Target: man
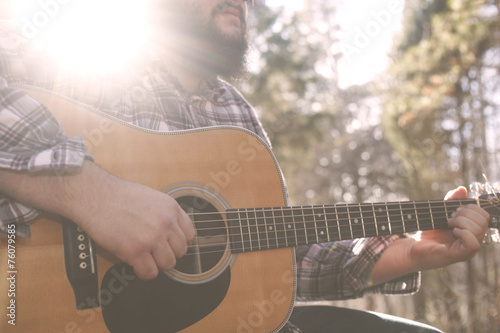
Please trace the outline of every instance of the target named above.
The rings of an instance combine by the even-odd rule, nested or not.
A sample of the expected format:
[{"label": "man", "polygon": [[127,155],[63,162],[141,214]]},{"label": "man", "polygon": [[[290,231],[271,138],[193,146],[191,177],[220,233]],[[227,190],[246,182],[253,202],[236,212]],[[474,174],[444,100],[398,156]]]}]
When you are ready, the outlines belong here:
[{"label": "man", "polygon": [[[196,233],[188,216],[171,197],[142,185],[119,179],[96,166],[79,138],[67,139],[47,110],[24,94],[8,87],[9,83],[30,83],[51,89],[98,108],[125,121],[154,130],[175,130],[218,125],[233,125],[247,128],[267,140],[266,136],[251,107],[230,85],[218,79],[218,75],[233,76],[243,71],[247,48],[246,33],[247,0],[154,0],[150,5],[152,22],[156,28],[152,48],[158,59],[144,61],[122,80],[99,76],[100,86],[96,87],[84,81],[68,83],[52,77],[31,78],[25,72],[32,74],[33,70],[17,71],[22,53],[4,52],[1,59],[0,104],[0,161],[1,225],[4,231],[7,223],[16,222],[20,233],[29,234],[26,222],[36,216],[39,209],[70,218],[99,244],[133,267],[139,279],[148,280],[155,278],[160,270],[170,270],[175,266],[176,260],[186,253],[187,245]],[[456,262],[469,259],[479,251],[489,217],[484,210],[475,205],[460,208],[449,221],[450,231],[423,232],[419,240],[405,236],[391,236],[302,247],[297,249],[298,271],[298,298],[303,299],[336,299],[360,296],[368,290],[407,294],[418,289],[418,271],[440,267]],[[335,318],[334,328],[341,332],[348,330],[357,331],[364,323],[348,322],[344,330],[338,318],[346,315],[317,308],[313,315],[322,314],[322,319],[312,319],[310,309],[299,309],[294,317],[305,332],[332,331],[331,318]],[[399,322],[388,323],[380,317],[380,331],[415,331],[419,329],[435,332],[432,328]],[[131,96],[130,89],[144,77],[149,77],[148,96],[139,100]],[[463,187],[448,194],[449,199],[462,198],[467,193]],[[298,331],[291,324],[283,330]]]}]

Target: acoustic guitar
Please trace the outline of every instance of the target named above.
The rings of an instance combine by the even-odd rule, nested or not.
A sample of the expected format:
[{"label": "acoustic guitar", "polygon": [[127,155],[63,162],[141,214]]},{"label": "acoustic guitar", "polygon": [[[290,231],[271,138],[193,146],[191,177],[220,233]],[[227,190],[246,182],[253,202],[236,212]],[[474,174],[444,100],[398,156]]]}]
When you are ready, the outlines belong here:
[{"label": "acoustic guitar", "polygon": [[[9,225],[7,236],[0,238],[0,303],[4,313],[0,322],[0,332],[50,332],[54,333],[99,332],[197,332],[238,333],[277,332],[287,321],[293,308],[296,290],[296,271],[293,247],[298,245],[445,228],[447,219],[461,204],[476,203],[474,199],[443,201],[400,202],[288,207],[284,182],[277,162],[270,149],[255,135],[243,129],[231,127],[218,127],[176,132],[154,132],[125,123],[97,110],[56,94],[26,86],[18,86],[49,108],[62,125],[69,137],[80,134],[84,137],[86,146],[99,166],[119,177],[143,184],[174,197],[192,218],[198,235],[173,271],[161,272],[157,279],[147,282],[139,281],[131,268],[94,244],[83,231],[64,218],[46,214],[31,223],[31,238],[16,237],[14,225]],[[499,228],[500,206],[495,193],[479,198],[478,203],[491,214],[490,227]]]}]

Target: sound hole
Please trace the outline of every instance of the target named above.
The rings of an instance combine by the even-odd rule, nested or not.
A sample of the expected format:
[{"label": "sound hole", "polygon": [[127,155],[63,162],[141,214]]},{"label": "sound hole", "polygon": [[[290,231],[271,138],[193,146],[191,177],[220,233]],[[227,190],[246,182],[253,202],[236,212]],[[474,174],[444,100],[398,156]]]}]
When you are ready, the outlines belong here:
[{"label": "sound hole", "polygon": [[226,226],[222,216],[212,204],[202,198],[190,196],[175,198],[181,207],[189,214],[195,226],[196,232],[196,237],[188,246],[188,253],[178,261],[175,269],[186,274],[200,274],[208,271],[217,265],[224,255],[228,242]]}]

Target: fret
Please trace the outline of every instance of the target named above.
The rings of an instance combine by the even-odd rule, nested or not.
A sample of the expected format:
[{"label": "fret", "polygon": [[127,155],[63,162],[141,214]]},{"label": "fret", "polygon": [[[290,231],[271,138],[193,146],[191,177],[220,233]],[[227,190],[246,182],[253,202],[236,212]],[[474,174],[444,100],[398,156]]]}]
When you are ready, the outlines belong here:
[{"label": "fret", "polygon": [[360,205],[360,209],[362,217],[363,217],[364,229],[364,236],[366,237],[370,237],[377,236],[378,229],[376,228],[374,211],[373,204],[367,204],[369,203]]},{"label": "fret", "polygon": [[414,202],[417,216],[417,219],[419,230],[432,230],[431,215],[429,209],[428,203],[426,202]]},{"label": "fret", "polygon": [[329,240],[328,232],[327,227],[325,216],[324,206],[320,207],[317,207],[313,208],[313,211],[315,222],[317,234],[319,244],[320,243],[328,242]]},{"label": "fret", "polygon": [[282,248],[284,247],[288,247],[285,229],[283,214],[281,208],[272,208],[275,224],[276,228],[277,236],[278,247]]},{"label": "fret", "polygon": [[353,240],[355,238],[359,238],[364,237],[364,232],[362,220],[361,215],[360,206],[358,205],[352,205],[348,206],[348,211],[349,219],[353,236]]},{"label": "fret", "polygon": [[304,219],[308,244],[313,243],[319,243],[318,235],[317,234],[315,222],[313,214],[313,211],[311,206],[303,206],[302,209],[304,215]]},{"label": "fret", "polygon": [[453,213],[448,211],[448,206],[446,200],[443,204],[445,213],[447,218],[447,219],[451,218]]},{"label": "fret", "polygon": [[329,227],[329,223],[325,205],[323,205],[322,208],[323,215],[325,226],[326,231],[327,235],[328,242],[332,241],[331,240]]},{"label": "fret", "polygon": [[416,202],[413,202],[414,211],[415,217],[417,224],[417,230],[421,230],[420,225],[419,217],[417,209]]},{"label": "fret", "polygon": [[448,201],[444,201],[444,206],[446,211],[446,215],[450,220],[453,216],[453,215],[456,211],[462,204],[462,201],[460,200],[446,200]]},{"label": "fret", "polygon": [[350,239],[354,239],[354,236],[352,226],[352,222],[349,211],[349,206],[347,205],[346,204],[347,220],[349,225],[350,233],[351,236]]},{"label": "fret", "polygon": [[404,230],[406,232],[412,232],[417,231],[419,230],[416,212],[415,204],[412,202],[401,202],[400,204],[401,208]]},{"label": "fret", "polygon": [[304,213],[302,207],[298,207],[298,208],[293,209],[292,213],[293,215],[293,219],[295,223],[295,229],[296,235],[297,245],[303,245],[308,244],[307,235],[307,231],[305,222],[304,217]]},{"label": "fret", "polygon": [[241,220],[239,217],[239,212],[236,210],[228,210],[226,215],[229,232],[231,250],[236,253],[243,252],[243,245],[244,241],[243,236]]},{"label": "fret", "polygon": [[247,209],[246,210],[247,217],[248,223],[248,231],[250,243],[250,251],[261,250],[259,236],[257,227],[257,223],[256,219],[255,210],[251,208]]},{"label": "fret", "polygon": [[401,203],[400,201],[399,205],[401,217],[402,224],[404,233],[408,232],[406,230],[406,224],[405,224],[403,208]]},{"label": "fret", "polygon": [[347,205],[343,204],[340,204],[335,206],[337,213],[339,225],[340,234],[341,240],[352,239],[353,239],[353,237],[352,230],[350,225]]},{"label": "fret", "polygon": [[327,226],[330,241],[337,241],[341,239],[340,230],[338,223],[338,215],[337,215],[335,207],[330,205],[325,207],[325,216],[327,223],[328,228]]},{"label": "fret", "polygon": [[436,201],[430,201],[429,203],[429,207],[431,215],[432,221],[432,225],[433,229],[440,229],[447,226],[448,215],[445,203],[444,202]]},{"label": "fret", "polygon": [[297,240],[296,229],[292,210],[289,208],[285,208],[284,210],[283,208],[284,223],[286,238],[286,242],[287,246],[292,246],[297,244]]},{"label": "fret", "polygon": [[430,218],[432,231],[433,230],[435,229],[434,216],[432,210],[431,202],[430,201],[427,202],[428,204]]},{"label": "fret", "polygon": [[374,208],[375,220],[377,231],[377,235],[388,235],[391,233],[387,212],[387,206],[384,204],[377,204]]},{"label": "fret", "polygon": [[393,234],[393,231],[391,221],[390,213],[389,208],[387,203],[385,203],[385,209],[386,213],[387,223],[389,230],[389,234]]},{"label": "fret", "polygon": [[448,218],[451,218],[456,210],[462,205],[462,203],[459,199],[459,201],[455,200],[446,200],[448,201],[444,201],[444,205],[446,208],[446,210]]},{"label": "fret", "polygon": [[259,244],[259,248],[262,249],[269,249],[269,236],[265,221],[264,216],[263,208],[256,208],[255,211],[256,221],[258,232]]},{"label": "fret", "polygon": [[393,234],[401,234],[405,233],[404,223],[403,222],[403,215],[401,207],[399,203],[390,203],[386,204],[388,214],[388,218],[390,226],[391,232]]},{"label": "fret", "polygon": [[247,214],[245,211],[241,210],[238,211],[238,216],[241,232],[242,241],[241,244],[241,251],[243,252],[250,251],[251,249],[251,243],[249,233],[249,227],[248,223]]},{"label": "fret", "polygon": [[363,216],[361,203],[358,203],[358,207],[360,216],[362,229],[363,235],[363,237],[366,237],[365,224],[364,218]]},{"label": "fret", "polygon": [[265,208],[264,211],[264,216],[266,228],[268,235],[269,249],[278,248],[278,240],[277,242],[278,237],[277,230],[276,230],[274,218],[272,209],[270,208]]},{"label": "fret", "polygon": [[[457,210],[459,208],[463,205],[468,204],[476,204],[476,200],[465,200],[467,201],[461,200],[446,200],[448,201],[444,201],[444,206],[446,210],[447,218],[447,220],[453,217],[453,215]],[[445,227],[448,227],[447,223]]]}]

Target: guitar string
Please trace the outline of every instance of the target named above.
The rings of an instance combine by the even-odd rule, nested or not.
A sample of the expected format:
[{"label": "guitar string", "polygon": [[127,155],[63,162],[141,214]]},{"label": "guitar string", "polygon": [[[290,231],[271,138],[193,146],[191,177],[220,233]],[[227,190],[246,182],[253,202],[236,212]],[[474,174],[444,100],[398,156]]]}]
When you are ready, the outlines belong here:
[{"label": "guitar string", "polygon": [[[286,232],[282,230],[281,231],[277,231],[283,235],[283,237],[272,238],[277,240],[270,245],[261,246],[260,242],[256,240],[245,240],[245,243],[249,244],[253,242],[254,243],[259,243],[254,246],[248,245],[244,247],[230,248],[231,251],[242,253],[237,251],[243,250],[241,252],[252,252],[262,250],[285,248],[293,247],[299,245],[303,245],[315,243],[319,243],[333,241],[337,241],[339,239],[327,240],[319,240],[317,239],[310,242],[306,242],[298,244],[286,245],[286,240],[289,240],[291,238],[295,241],[297,241],[295,236],[289,237],[283,234]],[[229,240],[223,243],[216,243],[208,245],[214,247],[224,247],[224,249],[201,250],[197,253],[188,253],[184,256],[187,260],[191,256],[218,254],[224,253],[229,250],[225,247],[235,244],[242,244],[242,241],[231,242]],[[180,270],[183,266],[188,267],[189,263],[184,263],[181,257],[179,264],[175,268]],[[346,238],[341,238],[340,240],[354,239],[348,235]],[[196,247],[194,246],[188,246],[188,249]],[[413,231],[419,231],[418,229]],[[361,238],[360,236],[355,238]],[[306,237],[301,237],[304,239]],[[372,236],[376,236],[375,234]]]},{"label": "guitar string", "polygon": [[[251,216],[235,218],[198,220],[194,219],[194,224],[214,223],[212,224],[222,223],[241,222],[237,225],[202,228],[198,230],[208,231],[240,229],[262,227],[274,227],[268,231],[274,232],[275,228],[278,232],[279,230],[273,226],[281,226],[311,224],[320,224],[326,227],[344,227],[381,226],[385,224],[408,223],[419,223],[432,225],[432,221],[436,219],[445,217],[446,211],[433,211],[434,217],[427,217],[417,216],[422,213],[415,213],[414,210],[411,214],[407,213],[391,215],[384,212],[384,216],[371,214],[367,216],[362,212],[345,212],[306,214],[299,214],[284,216],[285,215],[275,216]],[[303,218],[305,220],[295,221],[295,218]],[[244,233],[238,233],[238,235],[248,235]],[[381,218],[385,221],[375,221]],[[331,224],[338,221],[337,225]],[[407,218],[409,214],[413,218]],[[367,222],[364,220],[369,220],[374,222]],[[249,224],[251,220],[255,224]],[[309,221],[304,218],[311,218]],[[244,220],[246,224],[241,224]],[[318,228],[308,228],[313,230]],[[224,215],[220,213],[215,215]],[[297,228],[293,230],[302,230]],[[349,216],[347,217],[339,217],[341,216]],[[398,220],[394,219],[398,216]],[[356,220],[360,222],[352,222]],[[438,217],[437,215],[443,215]],[[271,222],[265,222],[271,220]],[[258,222],[264,222],[259,224]]]},{"label": "guitar string", "polygon": [[[382,211],[383,217],[378,211],[348,210],[342,211],[338,209],[346,208],[346,206],[338,207],[330,206],[323,208],[333,210],[329,212],[324,210],[320,212],[305,206],[303,208],[291,207],[283,207],[269,208],[254,210],[250,209],[221,212],[212,212],[190,213],[189,216],[194,217],[193,221],[197,224],[248,221],[285,219],[304,218],[311,217],[311,220],[293,221],[281,222],[287,224],[320,223],[329,223],[325,218],[327,216],[347,216],[347,218],[333,218],[334,221],[342,222],[349,221],[348,225],[363,225],[368,226],[381,224],[385,222],[391,223],[390,219],[396,217],[403,222],[408,221],[415,221],[422,222],[430,221],[431,225],[433,219],[441,218],[452,213],[462,205],[455,203],[455,205],[448,205],[444,208],[438,207],[414,207],[387,209]],[[312,210],[309,214],[278,215],[269,216],[261,215],[255,214],[268,212],[279,213],[299,211],[300,210]],[[350,221],[357,219],[359,220],[370,219],[385,218],[388,217],[388,221],[357,224],[351,224]],[[196,220],[196,218],[201,216],[205,218],[210,215],[215,216],[226,216],[226,218],[216,219]],[[252,215],[252,216],[229,218],[228,215],[240,213]],[[230,226],[226,229],[251,227],[251,225],[239,225]],[[220,227],[211,228],[206,228],[202,230],[217,230],[222,228]],[[425,213],[430,216],[422,218],[419,214]],[[415,216],[412,220],[406,217],[410,215]],[[314,220],[315,216],[322,220]],[[490,208],[495,205],[489,204]],[[398,214],[391,214],[396,211]],[[324,209],[318,207],[315,209]]]},{"label": "guitar string", "polygon": [[[370,204],[350,204],[328,205],[308,206],[274,207],[229,209],[223,212],[201,212],[187,214],[192,216],[201,215],[216,215],[236,213],[244,213],[291,212],[299,210],[311,210],[340,209],[345,209],[346,211],[340,213],[356,213],[359,211],[349,211],[360,208],[359,212],[365,213],[378,212],[378,209],[386,207],[383,211],[386,212],[391,211],[416,210],[424,210],[428,211],[432,210],[438,212],[437,209],[441,208],[446,211],[448,208],[455,209],[466,204],[475,204],[476,200],[468,199],[454,202],[450,201],[429,201],[407,202],[394,202]],[[482,203],[490,206],[488,207],[494,207],[495,205],[486,200]],[[430,204],[446,204],[442,207],[434,207]],[[386,209],[390,206],[395,206],[398,205],[402,208]],[[363,211],[362,208],[368,208],[372,211]],[[315,212],[309,215],[314,216],[319,213]],[[263,216],[269,218],[275,216]]]},{"label": "guitar string", "polygon": [[[217,228],[224,231],[223,237],[227,240],[223,243],[214,243],[207,245],[213,248],[210,250],[200,250],[196,253],[188,252],[183,258],[188,260],[192,256],[219,255],[228,251],[228,246],[230,247],[237,243],[242,247],[234,248],[230,248],[229,251],[237,252],[237,251],[250,252],[260,250],[283,248],[291,247],[294,246],[302,244],[295,244],[298,240],[296,231],[305,233],[301,238],[308,241],[306,233],[308,231],[307,227],[303,229],[298,229],[293,231],[294,235],[290,236],[287,235],[287,232],[283,224],[283,229],[270,231],[272,233],[279,234],[283,237],[273,237],[271,242],[269,242],[269,237],[262,240],[258,237],[257,238],[259,239],[255,240],[250,239],[250,235],[262,235],[268,237],[269,231],[260,231],[257,229],[258,225],[252,226],[249,225],[242,228],[247,228],[250,230],[250,228],[254,229],[258,232],[250,232],[248,234],[238,234],[237,237],[248,236],[249,238],[248,240],[240,241],[240,240],[231,242],[230,239],[231,236],[225,233],[228,228]],[[440,211],[434,211],[430,214],[437,214],[439,213],[444,214],[449,213],[448,208],[453,211],[458,207],[462,206],[462,200],[451,203],[451,202],[446,202],[447,205]],[[349,236],[353,230],[350,222],[353,218],[348,218],[343,220],[349,221],[349,225],[341,225],[338,223],[335,227],[339,228],[337,233],[334,235],[342,237],[342,232],[339,227],[349,228],[348,231],[343,233],[349,235],[344,239],[353,239]],[[181,271],[184,267],[192,268],[192,265],[181,258],[178,263],[174,268]],[[315,234],[311,235],[308,235],[314,238],[311,242],[307,242],[303,244],[312,243],[316,243],[328,241],[331,241],[331,239],[321,240],[321,242],[318,238],[319,234]],[[420,227],[426,223],[432,220],[432,216],[427,218],[419,219],[418,224]],[[388,224],[395,223],[388,221],[383,221],[385,222],[363,223],[365,227],[369,225]],[[298,224],[306,226],[307,222],[308,224],[315,223],[314,221],[304,221],[300,222],[292,222],[290,223]],[[298,209],[291,207],[283,207],[279,208],[267,208],[273,210],[278,209],[283,210],[287,210]],[[488,202],[482,207],[487,208],[494,207],[495,205]],[[389,211],[400,211],[400,209],[395,209],[393,210],[387,210],[387,214],[390,220],[391,214],[390,216]],[[194,245],[189,245],[187,250],[191,250],[197,246]],[[207,213],[196,213],[193,215],[207,215]],[[310,230],[317,230],[318,228],[316,226],[308,229]],[[209,214],[223,215],[218,212],[214,212]],[[414,227],[417,222],[416,219],[412,220]],[[287,245],[288,240],[291,240],[292,245]],[[415,209],[415,207],[408,208],[413,212]],[[374,211],[373,215],[370,219],[376,218]],[[213,249],[215,247],[223,247],[223,249]],[[330,238],[328,232],[326,235],[321,235]],[[220,219],[218,222],[222,223],[225,221]],[[379,204],[379,206],[384,206],[387,204]],[[316,214],[309,214],[309,216],[318,215]],[[328,228],[328,227],[325,220],[325,227]],[[354,225],[359,228],[362,225]],[[240,229],[243,227],[237,226],[235,227]],[[401,217],[401,214],[397,214],[396,216]],[[404,220],[398,222],[404,223]],[[309,209],[315,208],[310,206]],[[468,203],[471,201],[467,200],[466,202]],[[411,203],[409,204],[413,205],[416,203]],[[304,206],[302,208],[309,208],[305,206]],[[420,207],[420,209],[424,209],[424,207]],[[358,212],[363,214],[363,211]],[[449,208],[448,204],[451,204]],[[348,212],[344,212],[345,215]],[[363,217],[359,217],[363,220]],[[377,230],[376,226],[374,230]],[[376,237],[376,234],[372,235]],[[218,223],[213,221],[211,222]],[[337,239],[332,240],[336,241]],[[372,206],[371,204],[368,206]],[[247,244],[247,246],[243,245]],[[404,203],[408,204],[407,202]]]},{"label": "guitar string", "polygon": [[[275,239],[279,240],[278,234],[285,233],[285,239],[292,239],[298,236],[308,238],[315,238],[324,237],[326,232],[327,238],[332,228],[334,229],[333,234],[348,234],[347,238],[352,239],[355,232],[357,238],[362,237],[372,236],[376,236],[380,234],[387,234],[387,231],[392,234],[403,233],[407,231],[412,232],[421,230],[436,229],[436,226],[442,229],[446,228],[444,217],[448,218],[443,210],[440,220],[437,216],[435,221],[434,217],[417,218],[412,220],[406,219],[390,222],[391,215],[388,220],[377,222],[375,217],[366,218],[359,216],[362,222],[354,224],[351,222],[354,218],[336,219],[337,225],[328,225],[326,221],[285,221],[285,220],[264,225],[258,223],[258,219],[253,219],[255,224],[240,225],[227,227],[225,226],[210,228],[199,229],[199,231],[207,231],[218,232],[225,235],[228,231],[230,236],[243,238],[237,242],[241,243],[258,242],[261,236],[265,236],[265,241],[268,239],[274,240]],[[212,220],[212,223],[224,223],[224,220]],[[316,234],[319,229],[324,231],[322,235]],[[365,219],[373,220],[373,222],[364,222]],[[239,231],[236,233],[230,233],[235,229]],[[397,230],[399,226],[399,230],[395,232],[391,229]],[[413,231],[412,226],[417,228]],[[312,234],[307,232],[312,230]],[[272,237],[274,233],[277,237]],[[252,238],[257,236],[257,240]],[[341,224],[347,221],[347,223]],[[273,229],[266,228],[270,227]]]},{"label": "guitar string", "polygon": [[[239,233],[233,236],[237,237],[241,237],[248,236],[249,238],[242,241],[238,240],[233,242],[229,241],[225,241],[224,243],[213,243],[209,245],[213,247],[230,245],[235,244],[241,244],[245,243],[249,244],[256,243],[260,244],[255,246],[250,245],[246,247],[250,250],[256,247],[260,250],[262,249],[260,237],[259,239],[250,239],[250,236],[254,235],[268,235],[270,231],[270,233],[281,234],[285,237],[276,237],[270,238],[273,240],[272,244],[276,239],[276,246],[272,246],[268,245],[263,248],[265,249],[270,248],[289,247],[301,244],[286,245],[287,241],[291,239],[297,242],[296,235],[288,236],[286,229],[281,229],[277,230],[276,229],[269,231],[259,231],[246,233]],[[304,232],[304,235],[301,235],[301,238],[307,238],[307,236],[311,236],[317,239],[310,242],[304,243],[317,243],[326,241],[330,241],[328,239],[319,241],[319,234],[307,235],[306,232],[312,230],[314,231],[318,229],[317,227],[310,228],[306,228],[302,229],[296,229],[296,231]],[[342,236],[342,231],[340,231],[340,227],[350,228],[350,230],[346,232],[344,230],[344,234],[351,234],[351,227],[355,225],[338,225],[333,227],[339,227],[339,232],[334,234]],[[225,252],[225,250],[220,250],[216,251],[203,251],[199,254],[204,254],[218,252]],[[427,219],[420,220],[421,224],[428,223],[432,218],[425,218]],[[364,223],[365,226],[372,225],[385,224],[381,222],[379,223],[375,222],[373,223]],[[213,228],[210,230],[227,230],[226,226],[219,228]],[[307,222],[298,222],[294,223],[303,225],[307,223],[315,223],[312,221]],[[378,234],[382,234],[386,235],[392,233],[386,233],[387,229],[382,231]],[[258,227],[256,226],[246,226],[242,228],[251,228],[255,229]],[[341,238],[340,240],[354,238],[349,235],[345,238]],[[243,250],[246,248],[242,247],[243,248],[237,248],[232,250]],[[268,244],[269,237],[268,237],[263,241]],[[446,225],[440,222],[444,228],[437,228],[440,229],[446,229],[445,227]],[[224,237],[231,237],[231,235],[227,235],[224,231]],[[195,244],[187,247],[192,248],[196,247]],[[419,231],[418,227],[416,230],[412,230],[411,232]],[[361,235],[355,238],[367,237]],[[323,237],[328,237],[328,234],[324,234]],[[377,236],[376,232],[375,234],[368,236]],[[416,223],[418,221],[414,220],[412,222]],[[295,230],[291,230],[288,232],[294,232]],[[360,228],[361,228],[361,225],[356,225]],[[241,226],[235,227],[241,229]],[[380,229],[373,229],[377,231]],[[335,242],[338,239],[334,239]],[[281,244],[280,241],[283,243],[285,244]],[[374,232],[373,230],[370,232]]]}]

